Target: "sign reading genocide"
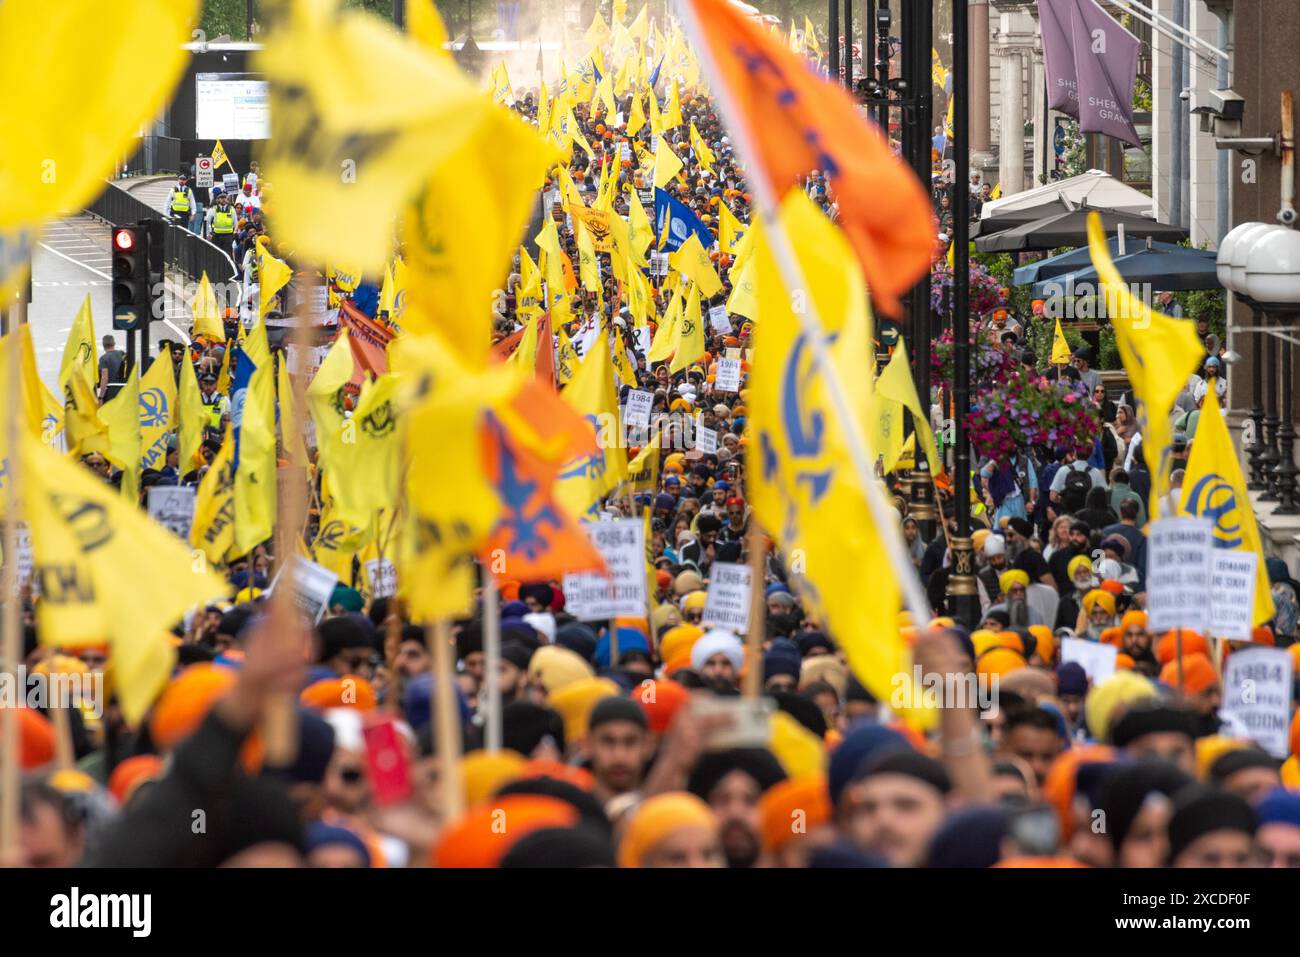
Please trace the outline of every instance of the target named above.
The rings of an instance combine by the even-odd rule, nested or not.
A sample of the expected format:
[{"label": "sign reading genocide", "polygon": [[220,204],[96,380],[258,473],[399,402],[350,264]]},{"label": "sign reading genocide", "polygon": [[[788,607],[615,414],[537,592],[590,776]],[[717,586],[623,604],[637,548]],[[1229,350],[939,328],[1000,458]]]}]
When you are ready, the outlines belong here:
[{"label": "sign reading genocide", "polygon": [[154,486],[148,489],[147,507],[149,515],[161,525],[167,528],[184,541],[188,541],[194,513],[196,496],[196,488],[192,486],[187,487],[169,486]]},{"label": "sign reading genocide", "polygon": [[747,564],[715,563],[711,566],[706,602],[701,621],[701,626],[725,628],[739,634],[745,633],[749,628],[751,569]]},{"label": "sign reading genocide", "polygon": [[1209,593],[1211,572],[1212,524],[1208,519],[1180,517],[1157,520],[1151,527],[1148,538],[1147,580],[1149,629],[1154,633],[1180,628],[1205,631],[1209,623]]},{"label": "sign reading genocide", "polygon": [[593,544],[601,554],[608,570],[608,575],[590,572],[565,575],[563,581],[566,610],[581,620],[600,620],[620,616],[644,616],[646,601],[645,552],[643,523],[641,519],[619,519],[584,524],[584,528]]},{"label": "sign reading genocide", "polygon": [[632,390],[628,392],[625,416],[625,424],[635,426],[648,427],[650,419],[650,414],[654,396],[651,392],[640,390]]},{"label": "sign reading genocide", "polygon": [[718,369],[714,386],[715,392],[739,392],[741,375],[741,360],[737,358],[720,358],[718,362]]},{"label": "sign reading genocide", "polygon": [[696,429],[696,449],[703,454],[716,454],[718,445],[716,430],[701,426]]},{"label": "sign reading genocide", "polygon": [[372,599],[392,596],[396,593],[397,575],[395,567],[389,559],[372,559],[365,563],[366,578],[370,582]]},{"label": "sign reading genocide", "polygon": [[1257,646],[1235,651],[1223,665],[1223,701],[1219,715],[1236,734],[1252,739],[1275,758],[1285,759],[1289,752],[1289,734],[1293,679],[1293,664],[1290,653],[1285,649]]},{"label": "sign reading genocide", "polygon": [[711,328],[720,334],[725,335],[730,335],[732,331],[731,323],[727,315],[725,306],[721,305],[716,305],[709,308],[709,319]]}]

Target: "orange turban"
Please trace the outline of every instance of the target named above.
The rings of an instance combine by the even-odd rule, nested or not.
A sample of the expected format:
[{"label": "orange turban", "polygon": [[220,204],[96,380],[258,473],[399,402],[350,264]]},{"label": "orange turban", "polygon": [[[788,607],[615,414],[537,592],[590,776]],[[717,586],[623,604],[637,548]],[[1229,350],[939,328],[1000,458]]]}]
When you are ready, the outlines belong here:
[{"label": "orange turban", "polygon": [[1122,583],[1117,580],[1112,579],[1108,579],[1101,582],[1099,589],[1116,597],[1124,593],[1124,587]]},{"label": "orange turban", "polygon": [[[1183,655],[1183,673],[1185,690],[1190,694],[1197,694],[1218,683],[1219,677],[1210,659],[1200,652]],[[1176,687],[1178,682],[1178,662],[1174,660],[1165,664],[1160,673],[1160,680],[1166,684]]]},{"label": "orange turban", "polygon": [[489,799],[503,786],[520,777],[527,764],[526,758],[510,750],[491,752],[476,750],[465,755],[461,763],[466,805],[472,808]]},{"label": "orange turban", "polygon": [[1133,670],[1135,663],[1134,659],[1130,656],[1120,652],[1116,657],[1115,665],[1118,670]]},{"label": "orange turban", "polygon": [[1123,633],[1120,627],[1111,627],[1102,630],[1099,636],[1099,643],[1104,644],[1113,645],[1117,647],[1122,647],[1123,639]]},{"label": "orange turban", "polygon": [[170,682],[155,705],[150,725],[151,738],[158,748],[169,749],[191,734],[196,729],[213,705],[231,689],[237,680],[237,672],[227,667],[210,663],[197,663],[186,668]]},{"label": "orange turban", "polygon": [[115,767],[109,779],[108,789],[120,805],[125,805],[141,784],[161,776],[163,762],[159,756],[151,754],[141,754],[126,759]]},{"label": "orange turban", "polygon": [[1036,641],[1035,653],[1045,662],[1050,665],[1055,661],[1056,653],[1056,639],[1050,628],[1043,625],[1033,625],[1028,628],[1029,632],[1035,637]]},{"label": "orange turban", "polygon": [[1008,648],[1015,651],[1023,656],[1025,653],[1024,643],[1020,636],[1015,632],[1009,630],[996,633],[995,643],[995,647]]},{"label": "orange turban", "polygon": [[977,661],[976,666],[978,674],[987,678],[993,675],[1003,676],[1026,666],[1026,661],[1022,655],[1009,648],[995,647],[981,655]]},{"label": "orange turban", "polygon": [[618,850],[618,866],[622,868],[639,868],[648,852],[673,833],[686,829],[706,829],[716,833],[718,825],[715,816],[707,804],[694,795],[684,792],[668,792],[652,797],[641,804],[633,813]]},{"label": "orange turban", "polygon": [[[1196,632],[1183,629],[1182,634],[1183,656],[1198,653],[1209,655],[1210,651],[1209,643],[1203,636]],[[1155,653],[1158,662],[1163,665],[1174,660],[1177,646],[1175,631],[1167,631],[1156,644]]]},{"label": "orange turban", "polygon": [[53,725],[41,712],[25,707],[16,708],[18,718],[20,745],[20,765],[23,770],[30,770],[46,764],[54,759],[56,738]]},{"label": "orange turban", "polygon": [[550,759],[535,758],[528,761],[519,776],[520,779],[547,777],[568,783],[588,793],[594,788],[595,780],[591,773],[582,768]]},{"label": "orange turban", "polygon": [[300,695],[300,702],[307,707],[322,710],[337,708],[352,708],[363,712],[373,710],[377,704],[377,695],[372,685],[365,679],[355,675],[347,675],[339,678],[323,679],[313,683],[303,690]]},{"label": "orange turban", "polygon": [[667,678],[663,679],[643,681],[632,689],[630,696],[639,703],[646,715],[651,731],[658,733],[665,732],[680,709],[690,701],[690,693],[686,687]]},{"label": "orange turban", "polygon": [[1080,765],[1087,763],[1112,763],[1115,758],[1115,751],[1109,746],[1093,744],[1084,744],[1062,752],[1053,762],[1043,783],[1043,797],[1056,811],[1061,829],[1062,843],[1068,843],[1074,829],[1073,806],[1077,785],[1077,775]]},{"label": "orange turban", "polygon": [[1300,755],[1300,708],[1294,713],[1290,727],[1289,738],[1290,751],[1292,755]]},{"label": "orange turban", "polygon": [[581,679],[548,695],[546,704],[560,714],[564,722],[566,742],[576,742],[585,738],[588,727],[588,719],[597,702],[606,697],[622,695],[618,684],[607,678],[590,677]]},{"label": "orange turban", "polygon": [[1253,629],[1251,639],[1252,642],[1268,646],[1275,646],[1275,641],[1272,629],[1267,626],[1260,626]]},{"label": "orange turban", "polygon": [[673,660],[683,654],[689,655],[694,644],[704,633],[700,627],[692,624],[681,624],[675,626],[664,633],[661,639],[659,651],[660,656],[665,662]]},{"label": "orange turban", "polygon": [[820,773],[785,780],[768,789],[761,798],[759,808],[763,845],[770,850],[780,849],[796,837],[805,834],[814,827],[830,820],[831,808],[826,777]]},{"label": "orange turban", "polygon": [[1122,632],[1127,632],[1130,628],[1137,627],[1145,630],[1147,626],[1147,615],[1145,611],[1140,609],[1130,609],[1121,618],[1120,628]]},{"label": "orange turban", "polygon": [[439,868],[491,868],[497,866],[516,841],[534,831],[547,828],[571,828],[578,822],[578,811],[570,804],[557,798],[538,795],[509,795],[485,803],[469,811],[445,830],[436,847],[434,862]]}]

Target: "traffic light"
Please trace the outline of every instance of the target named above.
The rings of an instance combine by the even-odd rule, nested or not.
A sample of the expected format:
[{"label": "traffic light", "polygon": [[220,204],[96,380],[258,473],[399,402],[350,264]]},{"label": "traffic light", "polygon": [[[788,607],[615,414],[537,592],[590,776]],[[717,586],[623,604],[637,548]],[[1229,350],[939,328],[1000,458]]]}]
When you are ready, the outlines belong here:
[{"label": "traffic light", "polygon": [[113,315],[113,328],[117,330],[137,330],[149,321],[151,308],[149,256],[149,239],[147,229],[142,226],[121,226],[112,228],[111,240]]}]

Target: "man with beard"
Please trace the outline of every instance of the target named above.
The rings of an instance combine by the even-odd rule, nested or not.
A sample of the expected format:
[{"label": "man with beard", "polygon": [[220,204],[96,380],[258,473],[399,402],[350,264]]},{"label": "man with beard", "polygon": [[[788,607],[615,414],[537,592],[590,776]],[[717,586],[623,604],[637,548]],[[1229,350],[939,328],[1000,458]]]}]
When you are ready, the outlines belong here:
[{"label": "man with beard", "polygon": [[1154,678],[1159,672],[1159,664],[1152,650],[1153,637],[1148,630],[1146,612],[1140,609],[1130,609],[1121,618],[1120,627],[1122,639],[1122,651],[1134,660],[1134,670]]},{"label": "man with beard", "polygon": [[697,763],[690,777],[688,789],[707,803],[718,820],[725,856],[730,867],[753,867],[758,860],[762,849],[762,822],[760,802],[765,791],[787,778],[777,759],[769,751],[761,749],[738,748],[705,754]]},{"label": "man with beard", "polygon": [[880,855],[895,867],[914,867],[923,865],[931,839],[945,819],[951,782],[943,765],[914,751],[885,751],[869,759],[854,775],[844,791],[841,801],[849,838],[864,853]]},{"label": "man with beard", "polygon": [[1196,753],[1195,749],[1196,719],[1191,712],[1183,708],[1160,705],[1132,708],[1114,723],[1110,736],[1112,744],[1132,760],[1159,759],[1168,762],[1187,774],[1196,774]]},{"label": "man with beard", "polygon": [[[1048,563],[1057,585],[1058,590],[1063,597],[1069,595],[1073,589],[1071,565],[1072,559],[1079,555],[1088,556],[1091,530],[1085,522],[1076,521],[1071,524],[1069,535],[1069,542],[1054,551]],[[1069,622],[1070,627],[1075,623]]]},{"label": "man with beard", "polygon": [[734,692],[744,660],[743,646],[735,635],[723,629],[713,629],[697,640],[691,650],[691,667],[713,690]]},{"label": "man with beard", "polygon": [[645,766],[651,755],[653,744],[645,712],[634,700],[620,696],[609,696],[598,701],[592,710],[588,722],[588,733],[582,745],[596,783],[597,794],[603,802],[635,790],[641,786]]},{"label": "man with beard", "polygon": [[502,644],[499,666],[499,687],[503,706],[521,698],[526,689],[528,677],[527,671],[532,652],[521,642],[512,639]]},{"label": "man with beard", "polygon": [[999,578],[1008,568],[1008,561],[1006,553],[1006,541],[999,535],[990,533],[984,541],[982,550],[986,564],[981,567],[977,574],[987,593],[994,601],[1002,592]]}]

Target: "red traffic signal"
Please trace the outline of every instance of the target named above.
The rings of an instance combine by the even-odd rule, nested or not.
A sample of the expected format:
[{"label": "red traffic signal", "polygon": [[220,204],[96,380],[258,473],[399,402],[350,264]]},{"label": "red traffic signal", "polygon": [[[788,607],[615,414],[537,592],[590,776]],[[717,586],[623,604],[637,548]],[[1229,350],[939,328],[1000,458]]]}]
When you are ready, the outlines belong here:
[{"label": "red traffic signal", "polygon": [[124,228],[115,230],[113,236],[113,243],[115,248],[124,251],[129,251],[133,249],[136,241],[133,230]]}]

